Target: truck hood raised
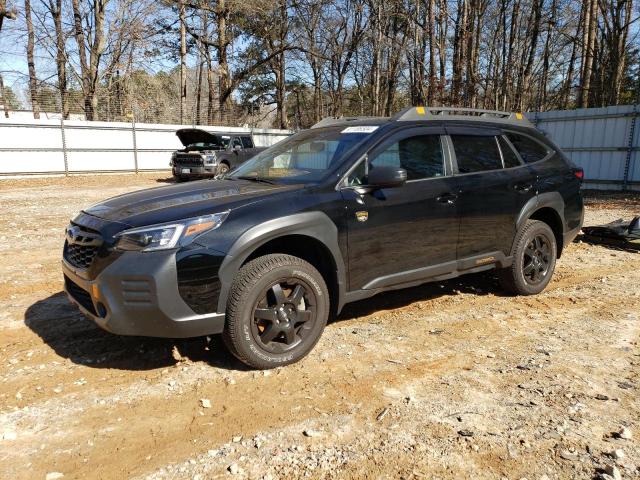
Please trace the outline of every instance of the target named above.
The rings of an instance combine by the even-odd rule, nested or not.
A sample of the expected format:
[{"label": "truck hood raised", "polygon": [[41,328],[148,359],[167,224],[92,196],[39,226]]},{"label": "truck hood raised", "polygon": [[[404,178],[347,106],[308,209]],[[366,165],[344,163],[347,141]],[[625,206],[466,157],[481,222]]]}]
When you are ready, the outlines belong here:
[{"label": "truck hood raised", "polygon": [[192,182],[138,191],[114,197],[84,210],[84,213],[112,222],[116,222],[131,227],[143,226],[170,222],[228,210],[258,202],[272,195],[288,192],[302,188],[302,185],[273,185],[243,180],[203,180]]},{"label": "truck hood raised", "polygon": [[211,133],[204,130],[192,128],[182,129],[176,131],[176,135],[182,144],[186,147],[190,145],[198,143],[213,144],[223,146],[223,140],[221,135]]}]

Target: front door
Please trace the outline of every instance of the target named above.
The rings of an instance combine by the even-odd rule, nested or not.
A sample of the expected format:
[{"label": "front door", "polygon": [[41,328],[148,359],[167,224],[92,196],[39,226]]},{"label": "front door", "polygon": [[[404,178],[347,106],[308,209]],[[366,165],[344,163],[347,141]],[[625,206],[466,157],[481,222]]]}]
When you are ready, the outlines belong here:
[{"label": "front door", "polygon": [[[450,166],[442,142],[442,129],[420,127],[392,135],[372,150],[347,178],[342,193],[346,206],[348,232],[349,290],[382,288],[417,281],[435,271],[444,272],[453,270],[455,266],[458,225],[454,195],[451,190]],[[379,189],[365,193],[359,193],[359,186],[366,185],[368,171],[379,166],[397,166],[407,170],[407,183],[400,187]]]}]

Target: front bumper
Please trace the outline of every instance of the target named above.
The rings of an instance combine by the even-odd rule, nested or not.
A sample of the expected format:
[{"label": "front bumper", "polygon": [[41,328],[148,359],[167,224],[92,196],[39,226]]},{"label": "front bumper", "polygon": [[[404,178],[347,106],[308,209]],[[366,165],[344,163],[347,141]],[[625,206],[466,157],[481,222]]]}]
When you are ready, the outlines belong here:
[{"label": "front bumper", "polygon": [[174,176],[179,176],[183,177],[190,176],[196,176],[200,177],[207,176],[215,176],[217,171],[217,165],[211,164],[210,166],[209,164],[204,166],[172,166],[172,172]]},{"label": "front bumper", "polygon": [[81,311],[103,329],[115,334],[124,335],[177,338],[195,337],[223,332],[225,317],[224,313],[213,313],[198,315],[185,303],[178,291],[175,252],[125,252],[106,268],[92,281],[85,278],[63,259],[62,267],[65,278],[65,290],[70,300],[79,307]]}]

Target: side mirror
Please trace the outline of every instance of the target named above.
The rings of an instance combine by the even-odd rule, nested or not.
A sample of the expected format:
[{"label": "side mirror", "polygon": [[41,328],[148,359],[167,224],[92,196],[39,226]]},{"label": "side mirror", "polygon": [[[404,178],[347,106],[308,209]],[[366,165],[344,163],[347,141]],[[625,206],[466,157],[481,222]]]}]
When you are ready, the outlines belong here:
[{"label": "side mirror", "polygon": [[403,186],[407,180],[407,174],[406,170],[401,168],[388,166],[378,166],[369,170],[367,181],[367,186],[377,188],[391,188]]}]

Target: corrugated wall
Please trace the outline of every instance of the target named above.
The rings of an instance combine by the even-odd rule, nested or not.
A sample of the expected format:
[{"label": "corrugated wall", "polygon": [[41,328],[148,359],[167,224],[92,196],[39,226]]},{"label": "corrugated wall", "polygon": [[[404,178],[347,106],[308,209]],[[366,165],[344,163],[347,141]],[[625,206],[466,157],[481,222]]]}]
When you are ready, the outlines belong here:
[{"label": "corrugated wall", "polygon": [[640,112],[640,106],[627,105],[601,108],[580,109],[565,111],[552,111],[537,113],[528,113],[527,117],[552,139],[571,159],[585,170],[586,188],[603,189],[617,189],[640,190]]}]

